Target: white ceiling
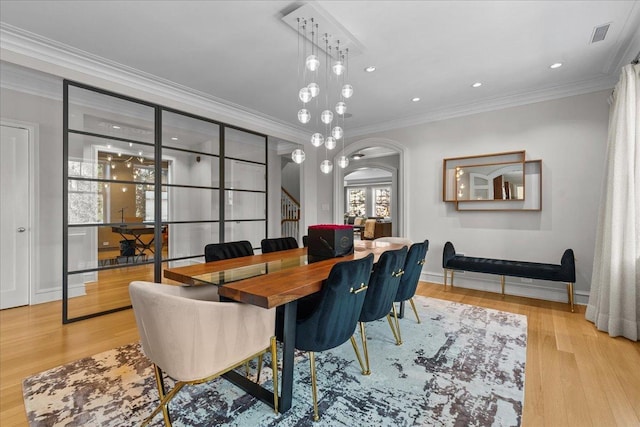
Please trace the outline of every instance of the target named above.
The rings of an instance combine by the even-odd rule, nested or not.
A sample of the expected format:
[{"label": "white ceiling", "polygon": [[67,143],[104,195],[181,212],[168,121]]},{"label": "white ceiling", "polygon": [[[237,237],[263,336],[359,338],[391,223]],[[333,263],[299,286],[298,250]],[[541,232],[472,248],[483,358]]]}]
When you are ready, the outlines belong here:
[{"label": "white ceiling", "polygon": [[[640,48],[640,2],[636,1],[321,1],[312,3],[351,33],[363,49],[361,54],[350,58],[349,80],[356,92],[347,105],[353,117],[345,120],[345,130],[353,135],[557,97],[611,88],[618,78],[620,67],[634,58]],[[283,1],[1,1],[0,8],[3,34],[18,33],[47,45],[70,50],[130,71],[143,72],[214,99],[298,129],[304,128],[295,120],[298,109],[297,35],[281,18],[302,4]],[[604,41],[590,44],[593,28],[606,23],[612,24]],[[374,74],[363,71],[368,64],[378,67]],[[563,62],[562,68],[549,69],[553,62]],[[476,81],[484,83],[479,89],[470,87]],[[421,97],[421,102],[411,102],[412,97]]]}]

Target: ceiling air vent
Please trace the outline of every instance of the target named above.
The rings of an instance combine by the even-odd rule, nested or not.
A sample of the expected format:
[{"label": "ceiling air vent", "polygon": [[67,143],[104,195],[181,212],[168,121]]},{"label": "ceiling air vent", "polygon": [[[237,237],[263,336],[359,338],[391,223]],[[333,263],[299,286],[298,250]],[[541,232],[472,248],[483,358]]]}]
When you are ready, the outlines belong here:
[{"label": "ceiling air vent", "polygon": [[608,23],[595,27],[591,39],[591,43],[595,43],[604,40],[610,26],[610,23]]}]

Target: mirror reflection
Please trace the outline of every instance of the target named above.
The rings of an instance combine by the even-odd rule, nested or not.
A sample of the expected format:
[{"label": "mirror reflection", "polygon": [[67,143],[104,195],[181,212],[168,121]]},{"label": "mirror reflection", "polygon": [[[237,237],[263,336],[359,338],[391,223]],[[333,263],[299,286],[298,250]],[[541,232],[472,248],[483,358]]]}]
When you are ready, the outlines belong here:
[{"label": "mirror reflection", "polygon": [[463,166],[456,167],[455,177],[456,179],[456,200],[524,200],[524,169],[522,161],[517,163]]}]

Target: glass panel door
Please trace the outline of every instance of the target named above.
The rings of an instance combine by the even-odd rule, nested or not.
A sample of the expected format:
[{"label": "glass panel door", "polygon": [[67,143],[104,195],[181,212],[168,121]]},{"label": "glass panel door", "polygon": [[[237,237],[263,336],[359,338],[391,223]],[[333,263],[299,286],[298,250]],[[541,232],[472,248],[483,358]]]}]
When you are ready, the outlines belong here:
[{"label": "glass panel door", "polygon": [[154,141],[155,108],[149,105],[74,84],[65,81],[64,147],[65,151],[64,175],[66,182],[64,189],[64,203],[65,209],[63,243],[64,250],[63,309],[63,321],[67,322],[123,309],[129,307],[128,284],[134,280],[154,280],[153,267],[154,211],[147,212],[144,197],[146,189],[154,187],[157,180]]},{"label": "glass panel door", "polygon": [[248,240],[257,248],[267,231],[267,186],[267,136],[231,127],[216,122],[77,83],[64,81],[64,107],[63,118],[64,136],[63,243],[63,322],[66,323],[130,308],[128,285],[135,280],[170,282],[163,278],[163,268],[204,262],[203,256],[205,244],[236,240]]}]

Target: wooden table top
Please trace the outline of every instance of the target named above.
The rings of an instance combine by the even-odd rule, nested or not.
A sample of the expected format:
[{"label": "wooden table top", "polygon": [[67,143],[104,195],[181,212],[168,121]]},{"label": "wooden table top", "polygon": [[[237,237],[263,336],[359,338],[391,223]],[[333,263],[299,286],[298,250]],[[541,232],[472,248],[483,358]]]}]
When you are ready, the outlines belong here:
[{"label": "wooden table top", "polygon": [[[218,289],[220,295],[239,301],[266,308],[272,308],[320,291],[323,282],[328,276],[333,265],[339,262],[362,258],[373,252],[375,263],[381,254],[387,250],[401,249],[403,245],[385,242],[357,241],[354,243],[355,253],[344,257],[330,259],[309,264],[305,264],[306,256],[306,248],[302,248],[212,262],[207,263],[164,270],[164,277],[189,285],[199,285],[207,283],[197,277],[218,272],[226,272],[249,267],[264,268],[271,263],[281,263],[293,262],[291,266],[276,269],[279,271],[255,273],[259,275],[230,283],[226,283]],[[300,260],[300,264],[295,264],[295,258]]]}]

